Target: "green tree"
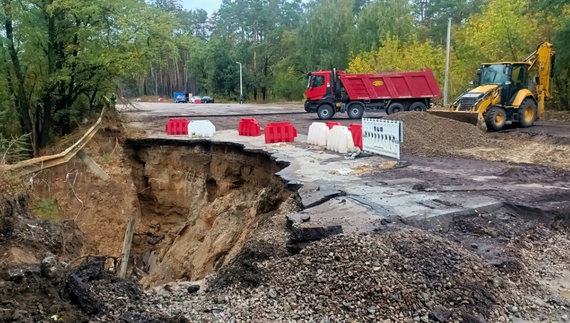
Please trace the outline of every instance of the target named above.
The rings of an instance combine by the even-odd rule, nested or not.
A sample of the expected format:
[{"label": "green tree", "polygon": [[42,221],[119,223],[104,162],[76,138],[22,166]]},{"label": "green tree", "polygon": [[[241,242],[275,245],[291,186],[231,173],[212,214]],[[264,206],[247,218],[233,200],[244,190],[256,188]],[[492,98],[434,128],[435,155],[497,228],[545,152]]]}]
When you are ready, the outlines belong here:
[{"label": "green tree", "polygon": [[399,39],[403,39],[413,33],[415,27],[410,5],[406,2],[395,0],[376,0],[365,5],[360,12],[351,40],[351,51],[357,54],[363,51],[377,50],[380,45],[380,40],[390,34]]},{"label": "green tree", "polygon": [[564,110],[570,110],[570,44],[568,41],[570,38],[570,3],[565,0],[544,0],[538,2],[535,8],[539,11],[543,13],[541,25],[547,28],[550,27],[553,31],[548,29],[543,31],[543,35],[552,36],[552,39],[544,39],[552,42],[556,52],[555,75],[553,85],[553,93],[554,99],[550,106]]},{"label": "green tree", "polygon": [[309,3],[307,13],[303,20],[298,34],[300,38],[300,47],[304,55],[304,59],[310,70],[327,69],[337,68],[342,69],[346,68],[348,63],[350,51],[350,38],[353,33],[355,22],[355,16],[353,11],[355,4],[353,0],[317,0]]},{"label": "green tree", "polygon": [[163,18],[159,11],[148,8],[144,1],[128,0],[120,2],[105,0],[95,2],[84,0],[51,0],[21,1],[3,0],[4,38],[1,49],[6,66],[9,92],[18,113],[22,133],[31,133],[31,141],[34,151],[48,143],[54,129],[64,136],[72,131],[72,118],[81,114],[87,109],[77,99],[83,95],[91,101],[101,91],[112,89],[116,78],[144,73],[144,67],[153,50],[152,45],[155,38],[160,39],[172,34],[167,25],[159,25]]}]

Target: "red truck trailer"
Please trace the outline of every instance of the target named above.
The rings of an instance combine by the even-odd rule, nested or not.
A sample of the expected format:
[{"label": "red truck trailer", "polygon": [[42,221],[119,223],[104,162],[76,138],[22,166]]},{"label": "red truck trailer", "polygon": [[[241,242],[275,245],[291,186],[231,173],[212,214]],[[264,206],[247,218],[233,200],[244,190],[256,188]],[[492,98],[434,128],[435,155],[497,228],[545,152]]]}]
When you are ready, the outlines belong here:
[{"label": "red truck trailer", "polygon": [[308,82],[304,107],[307,112],[317,113],[319,118],[325,120],[332,118],[336,112],[348,113],[349,118],[360,119],[365,111],[376,112],[385,110],[387,114],[403,111],[425,111],[430,108],[431,99],[437,99],[441,97],[441,92],[433,73],[429,68],[415,72],[401,72],[377,74],[347,74],[343,71],[320,71],[307,73]]}]

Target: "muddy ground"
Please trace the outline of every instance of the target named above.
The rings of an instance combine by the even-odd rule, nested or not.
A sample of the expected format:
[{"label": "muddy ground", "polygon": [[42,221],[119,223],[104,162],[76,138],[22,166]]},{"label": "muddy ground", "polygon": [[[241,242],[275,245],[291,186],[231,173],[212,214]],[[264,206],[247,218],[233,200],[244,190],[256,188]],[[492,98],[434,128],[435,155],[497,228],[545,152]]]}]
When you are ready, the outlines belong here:
[{"label": "muddy ground", "polygon": [[[288,165],[260,151],[252,151],[236,145],[143,138],[161,136],[167,118],[145,117],[130,125],[131,112],[121,124],[110,119],[86,150],[111,175],[111,182],[100,181],[77,159],[36,176],[30,188],[17,198],[3,196],[0,217],[0,247],[4,257],[0,265],[0,322],[47,322],[54,315],[66,322],[137,322],[184,321],[183,316],[190,322],[411,322],[567,322],[570,303],[570,243],[568,239],[570,224],[569,123],[545,122],[529,129],[509,128],[494,134],[478,133],[464,125],[450,124],[454,131],[437,126],[437,120],[428,128],[420,115],[402,116],[412,145],[403,146],[403,158],[411,166],[393,169],[363,167],[357,175],[363,186],[389,186],[401,180],[415,179],[408,189],[415,192],[453,192],[466,199],[473,193],[502,200],[500,207],[432,218],[381,218],[363,235],[335,236],[344,231],[331,227],[308,231],[287,222],[287,216],[309,204],[275,173]],[[130,217],[138,219],[127,280],[115,278],[125,226]],[[291,121],[303,135],[312,122],[320,121],[310,114],[256,116],[262,124],[273,121]],[[38,220],[38,201],[54,199],[58,210],[56,219]],[[241,117],[208,117],[219,130],[235,130]],[[60,260],[60,275],[52,276],[39,264],[51,252]],[[85,268],[98,268],[95,275],[78,274]],[[326,202],[341,205],[345,199],[339,195]],[[108,256],[107,262],[85,257],[96,255]],[[82,298],[70,291],[91,290]],[[355,120],[334,118],[346,126]],[[293,145],[306,149],[314,149],[300,142]],[[347,210],[345,221],[353,215]]]}]

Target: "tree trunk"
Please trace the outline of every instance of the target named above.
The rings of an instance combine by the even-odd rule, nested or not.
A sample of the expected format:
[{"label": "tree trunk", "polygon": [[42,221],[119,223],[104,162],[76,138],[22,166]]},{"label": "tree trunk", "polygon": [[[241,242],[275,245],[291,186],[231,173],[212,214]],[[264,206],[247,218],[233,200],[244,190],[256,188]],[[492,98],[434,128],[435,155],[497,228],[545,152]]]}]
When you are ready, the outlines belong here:
[{"label": "tree trunk", "polygon": [[[50,132],[52,125],[52,115],[54,103],[52,97],[50,86],[49,84],[45,86],[42,100],[43,104],[43,110],[37,115],[42,118],[38,119],[38,123],[41,120],[41,126],[38,133],[38,147],[45,147],[49,141],[50,137]],[[48,62],[47,71],[48,79],[55,74],[55,66],[56,62],[55,55],[56,48],[55,47],[57,41],[56,37],[55,22],[55,18],[53,13],[48,13],[46,9],[52,2],[48,0],[44,2],[44,10],[48,25],[48,34],[47,51],[46,51]]]},{"label": "tree trunk", "polygon": [[37,152],[37,147],[34,123],[31,116],[29,102],[25,92],[24,84],[25,78],[23,74],[19,58],[16,50],[14,44],[13,17],[12,10],[12,2],[8,0],[4,0],[3,3],[5,18],[6,45],[9,56],[12,63],[12,71],[8,73],[8,77],[10,85],[11,94],[14,96],[20,125],[23,133],[31,133],[31,144],[34,154]]}]

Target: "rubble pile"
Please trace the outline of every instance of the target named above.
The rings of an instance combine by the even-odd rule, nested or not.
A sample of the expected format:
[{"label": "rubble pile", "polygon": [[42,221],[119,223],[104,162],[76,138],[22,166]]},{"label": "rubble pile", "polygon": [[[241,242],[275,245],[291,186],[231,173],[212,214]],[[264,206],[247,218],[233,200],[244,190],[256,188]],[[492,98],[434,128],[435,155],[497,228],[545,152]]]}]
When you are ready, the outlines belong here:
[{"label": "rubble pile", "polygon": [[355,320],[364,321],[416,319],[427,323],[431,317],[442,322],[461,318],[465,321],[499,321],[506,318],[505,311],[501,305],[504,301],[502,286],[495,286],[492,281],[498,273],[495,269],[485,264],[479,257],[468,252],[447,241],[426,233],[403,231],[367,236],[340,236],[318,242],[308,247],[298,256],[266,264],[264,269],[271,281],[265,286],[268,294],[267,303],[258,308],[265,309],[277,306],[293,316],[326,316],[337,321]]},{"label": "rubble pile", "polygon": [[[186,288],[180,283],[173,282],[161,289],[145,294],[145,304],[154,304],[155,311],[170,315],[181,314],[195,322],[380,322],[385,323],[406,322],[510,322],[514,317],[529,321],[557,317],[563,322],[568,303],[539,286],[529,272],[544,273],[545,268],[525,268],[525,264],[519,263],[518,269],[491,264],[472,251],[462,247],[457,243],[421,230],[411,231],[405,230],[368,235],[341,235],[327,238],[309,245],[298,254],[287,258],[250,260],[249,266],[256,269],[258,285],[247,285],[234,281],[224,286],[212,285],[208,288]],[[236,269],[236,275],[243,272],[241,267]],[[529,253],[528,246],[522,253]]]}]

